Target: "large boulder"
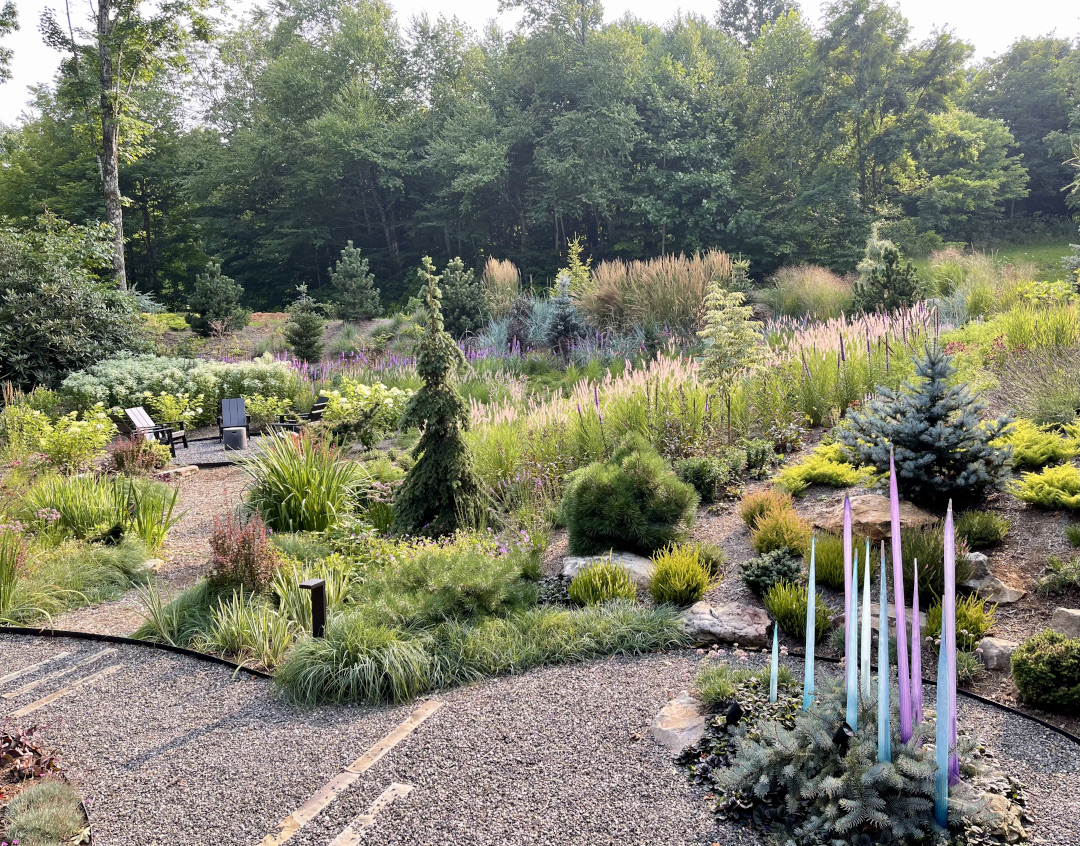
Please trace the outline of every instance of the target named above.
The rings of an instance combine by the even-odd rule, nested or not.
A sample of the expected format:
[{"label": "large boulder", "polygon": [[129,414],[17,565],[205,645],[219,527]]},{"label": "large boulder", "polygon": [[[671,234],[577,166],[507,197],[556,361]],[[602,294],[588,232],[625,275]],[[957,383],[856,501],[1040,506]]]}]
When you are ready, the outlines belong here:
[{"label": "large boulder", "polygon": [[1050,623],[1050,628],[1055,631],[1072,638],[1080,638],[1080,609],[1071,609],[1060,607],[1055,610]]},{"label": "large boulder", "polygon": [[700,600],[684,612],[684,628],[692,640],[698,645],[727,644],[735,643],[752,648],[764,648],[769,641],[770,617],[763,609],[735,602],[730,602],[713,605]]},{"label": "large boulder", "polygon": [[569,578],[573,578],[583,569],[598,561],[610,561],[628,571],[635,583],[644,590],[648,588],[651,577],[653,566],[651,559],[631,553],[613,552],[594,556],[568,557],[562,559],[562,576]]},{"label": "large boulder", "polygon": [[707,717],[700,702],[691,696],[688,691],[682,691],[677,697],[669,701],[658,714],[649,728],[650,735],[673,756],[679,755],[686,747],[696,744],[704,735]]},{"label": "large boulder", "polygon": [[[868,537],[875,541],[883,540],[891,537],[891,519],[890,502],[887,496],[875,494],[867,494],[851,498],[852,522],[853,535],[857,538]],[[903,500],[900,504],[900,518],[902,530],[917,528],[938,522],[938,517]],[[838,534],[843,531],[844,509],[842,503],[815,520],[815,525],[828,532]]]},{"label": "large boulder", "polygon": [[1019,644],[1012,641],[988,636],[983,638],[979,643],[976,650],[986,668],[990,670],[1008,670],[1011,665],[1011,656]]},{"label": "large boulder", "polygon": [[1000,842],[1011,844],[1027,840],[1028,834],[1024,827],[1024,810],[1001,794],[981,791],[962,782],[957,788],[950,788],[950,812],[954,805],[965,818],[983,828],[986,833],[996,838]]},{"label": "large boulder", "polygon": [[977,593],[979,597],[989,602],[1001,605],[1014,604],[1026,595],[1026,590],[1011,587],[990,572],[988,558],[984,553],[974,552],[967,555],[972,568],[972,575],[965,581],[957,585],[959,590],[966,593]]}]

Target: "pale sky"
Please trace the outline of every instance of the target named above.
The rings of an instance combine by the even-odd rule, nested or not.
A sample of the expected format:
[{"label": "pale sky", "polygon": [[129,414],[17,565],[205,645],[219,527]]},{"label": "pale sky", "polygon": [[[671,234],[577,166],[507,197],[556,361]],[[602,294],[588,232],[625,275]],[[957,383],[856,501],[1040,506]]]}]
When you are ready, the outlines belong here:
[{"label": "pale sky", "polygon": [[[1054,32],[1060,37],[1074,39],[1080,35],[1080,3],[1075,0],[1025,0],[1019,3],[1002,0],[893,0],[912,24],[916,37],[926,37],[935,27],[952,29],[961,39],[974,43],[979,59],[1002,52],[1017,37],[1042,35]],[[56,70],[59,55],[43,44],[37,26],[43,8],[52,7],[62,13],[64,0],[15,0],[22,30],[4,40],[4,44],[14,50],[11,80],[0,87],[0,122],[12,123],[23,110],[28,98],[27,86],[49,81]],[[507,29],[515,23],[516,15],[498,15],[498,0],[390,0],[402,24],[416,14],[426,10],[431,17],[456,15],[478,31],[494,17]],[[718,4],[717,0],[676,0],[672,3],[659,3],[648,0],[604,0],[607,19],[615,19],[628,11],[638,18],[662,23],[680,10],[713,17]],[[802,7],[816,24],[826,0],[801,0]],[[227,5],[233,10],[249,8],[254,0],[227,0]],[[73,14],[89,9],[89,0],[70,0]]]}]

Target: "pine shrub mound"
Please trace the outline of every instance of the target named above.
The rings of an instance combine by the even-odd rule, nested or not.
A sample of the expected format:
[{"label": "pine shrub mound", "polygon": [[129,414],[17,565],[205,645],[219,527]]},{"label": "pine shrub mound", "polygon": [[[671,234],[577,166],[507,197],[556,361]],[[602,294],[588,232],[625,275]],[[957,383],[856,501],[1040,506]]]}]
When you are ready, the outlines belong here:
[{"label": "pine shrub mound", "polygon": [[1014,652],[1011,660],[1013,679],[1026,704],[1047,710],[1075,716],[1080,712],[1080,639],[1071,638],[1051,630],[1047,630],[1028,639]]},{"label": "pine shrub mound", "polygon": [[442,295],[441,308],[446,330],[453,338],[461,338],[481,331],[487,324],[490,318],[482,284],[472,269],[466,270],[461,258],[455,256],[447,265],[441,277],[441,286]]},{"label": "pine shrub mound", "polygon": [[664,546],[681,541],[687,534],[695,518],[698,496],[694,489],[677,478],[662,458],[640,436],[632,435],[624,440],[609,460],[591,464],[573,473],[562,502],[562,512],[568,530],[570,552],[575,555],[590,555],[617,549],[648,555]]},{"label": "pine shrub mound", "polygon": [[188,304],[190,311],[186,320],[193,330],[203,335],[211,335],[219,326],[222,332],[235,332],[247,326],[252,312],[242,307],[240,301],[245,289],[229,277],[222,274],[220,262],[211,262],[204,274],[198,274]]},{"label": "pine shrub mound", "polygon": [[[714,768],[711,775],[720,795],[718,814],[723,818],[751,822],[767,833],[773,843],[896,845],[928,842],[941,831],[933,823],[933,802],[936,767],[933,744],[934,724],[930,719],[916,726],[913,742],[892,745],[892,763],[878,764],[876,702],[860,702],[859,731],[849,738],[846,752],[838,746],[837,727],[845,722],[846,699],[841,683],[829,680],[819,686],[812,711],[797,710],[792,718],[740,722],[733,732],[733,753],[730,766]],[[958,748],[962,773],[969,776],[978,772],[973,759],[973,744],[962,738]],[[892,697],[892,719],[894,738],[898,733],[899,716],[896,696]],[[956,804],[950,806],[950,817],[957,815]]]},{"label": "pine shrub mound", "polygon": [[426,279],[427,328],[419,346],[416,371],[425,384],[411,397],[402,417],[401,426],[421,428],[421,436],[412,453],[417,463],[409,470],[394,502],[395,530],[410,534],[446,535],[476,519],[483,507],[482,488],[462,433],[469,425],[468,408],[453,384],[453,370],[465,358],[451,336],[444,330],[441,311],[441,294],[431,258],[424,256],[422,274]]},{"label": "pine shrub mound", "polygon": [[650,581],[649,590],[654,601],[659,604],[669,604],[681,607],[688,606],[700,600],[710,585],[711,576],[706,564],[702,562],[696,545],[688,544],[666,548],[653,556],[654,565]]},{"label": "pine shrub mound", "polygon": [[580,606],[597,604],[611,600],[618,599],[633,601],[636,597],[636,586],[628,571],[624,568],[610,561],[598,561],[581,570],[571,581],[567,591],[572,602]]},{"label": "pine shrub mound", "polygon": [[997,481],[1009,456],[1008,450],[995,448],[991,442],[1000,437],[1008,424],[1007,416],[991,421],[982,421],[985,404],[972,396],[966,386],[949,384],[956,371],[948,357],[939,347],[927,348],[925,356],[915,362],[917,378],[899,391],[879,387],[880,397],[870,401],[864,411],[849,411],[850,426],[840,428],[838,438],[859,463],[872,466],[881,474],[889,472],[890,450],[894,450],[898,489],[901,495],[920,504],[941,505],[951,498],[961,502],[977,500]]},{"label": "pine shrub mound", "polygon": [[368,259],[361,255],[361,250],[355,247],[350,239],[341,253],[341,257],[333,268],[329,272],[337,316],[346,321],[354,321],[372,318],[378,315],[381,309],[379,291],[375,284],[374,275],[370,273]]}]

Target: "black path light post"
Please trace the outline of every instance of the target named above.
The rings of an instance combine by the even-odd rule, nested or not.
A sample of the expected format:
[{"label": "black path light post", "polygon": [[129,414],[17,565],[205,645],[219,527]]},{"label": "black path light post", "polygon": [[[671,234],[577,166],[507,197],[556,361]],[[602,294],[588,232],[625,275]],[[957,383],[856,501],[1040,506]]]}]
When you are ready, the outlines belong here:
[{"label": "black path light post", "polygon": [[326,583],[324,579],[314,578],[300,583],[301,588],[311,592],[312,632],[313,637],[320,638],[324,636],[326,619]]}]

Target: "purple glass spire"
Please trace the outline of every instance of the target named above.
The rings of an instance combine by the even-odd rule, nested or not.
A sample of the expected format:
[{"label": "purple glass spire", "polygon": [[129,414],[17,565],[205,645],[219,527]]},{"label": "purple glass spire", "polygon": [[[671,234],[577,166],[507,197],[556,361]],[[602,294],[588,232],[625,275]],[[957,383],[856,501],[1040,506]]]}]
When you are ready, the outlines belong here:
[{"label": "purple glass spire", "polygon": [[944,534],[944,589],[942,615],[942,640],[941,647],[946,659],[947,685],[947,715],[938,714],[938,720],[948,718],[949,768],[949,785],[957,784],[959,780],[959,766],[956,752],[957,736],[956,652],[956,595],[955,572],[955,539],[952,506],[950,499],[945,521]]},{"label": "purple glass spire", "polygon": [[897,480],[894,458],[891,451],[890,456],[890,503],[892,556],[893,560],[894,600],[896,619],[898,676],[900,723],[900,743],[906,743],[912,738],[912,713],[910,696],[907,637],[907,620],[903,578],[900,513]]},{"label": "purple glass spire", "polygon": [[924,718],[923,711],[923,701],[921,655],[921,629],[918,586],[918,562],[915,558],[913,581],[912,624],[911,663],[911,694],[913,718],[915,724],[921,724]]}]

